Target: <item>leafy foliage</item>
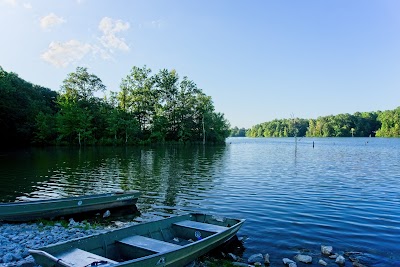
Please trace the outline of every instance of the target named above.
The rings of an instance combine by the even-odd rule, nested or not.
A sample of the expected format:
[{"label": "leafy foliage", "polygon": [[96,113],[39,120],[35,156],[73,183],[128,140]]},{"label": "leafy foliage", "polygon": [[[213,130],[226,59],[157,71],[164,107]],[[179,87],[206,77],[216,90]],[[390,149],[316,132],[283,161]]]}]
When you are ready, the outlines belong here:
[{"label": "leafy foliage", "polygon": [[233,137],[245,137],[246,135],[246,129],[244,128],[240,128],[239,130],[239,128],[235,126],[234,128],[230,129],[230,136]]},{"label": "leafy foliage", "polygon": [[69,74],[62,84],[60,93],[27,82],[14,73],[9,73],[0,68],[0,143],[1,147],[34,144],[68,144],[79,145],[98,144],[113,145],[162,143],[167,142],[190,143],[200,143],[204,140],[209,143],[223,143],[228,136],[270,137],[308,136],[313,137],[377,136],[382,137],[400,137],[400,107],[393,110],[370,112],[357,112],[353,115],[343,114],[320,117],[308,120],[297,118],[275,120],[256,125],[246,131],[243,127],[230,129],[229,122],[224,118],[224,114],[216,112],[211,97],[204,94],[196,84],[186,76],[181,79],[175,70],[162,69],[154,75],[147,66],[133,67],[128,75],[122,79],[119,92],[111,92],[109,96],[100,99],[96,95],[106,90],[100,78],[88,72],[86,68],[78,67],[75,72]]},{"label": "leafy foliage", "polygon": [[79,67],[64,80],[59,94],[43,87],[33,85],[21,79],[15,73],[7,73],[0,66],[0,111],[1,141],[10,145],[20,143],[26,145],[31,143],[50,144],[72,144],[76,145],[103,144],[109,145],[132,144],[144,144],[170,142],[189,143],[202,142],[204,138],[209,143],[223,143],[229,134],[229,124],[222,113],[215,112],[211,97],[207,96],[199,89],[195,83],[186,77],[181,80],[175,70],[160,70],[157,74],[151,75],[151,69],[145,67],[133,67],[128,75],[122,80],[119,92],[111,92],[108,97],[100,98],[96,96],[106,89],[100,78],[88,72],[87,68]]},{"label": "leafy foliage", "polygon": [[253,137],[288,137],[301,136],[305,136],[307,129],[308,125],[308,121],[304,119],[295,118],[293,119],[284,119],[280,120],[276,119],[272,121],[259,124],[254,126],[246,132],[246,136]]},{"label": "leafy foliage", "polygon": [[352,137],[350,136],[361,137],[375,136],[384,137],[400,137],[400,106],[394,110],[371,112],[357,112],[353,114],[342,114],[319,117],[316,119],[294,119],[296,120],[289,119],[275,120],[256,125],[246,132],[246,136],[253,137],[293,137],[296,129],[298,132],[297,136],[320,137]]},{"label": "leafy foliage", "polygon": [[46,88],[32,84],[18,77],[18,75],[12,72],[8,73],[0,67],[0,143],[1,147],[13,145],[26,145],[33,142],[40,142],[45,138],[52,135],[48,129],[43,128],[43,122],[49,118],[44,118],[45,113],[52,117],[56,113],[58,109],[54,102],[57,96],[57,93]]},{"label": "leafy foliage", "polygon": [[376,132],[376,136],[383,137],[400,137],[400,107],[399,107],[394,110],[389,110],[378,114],[378,121],[382,124],[380,129]]}]

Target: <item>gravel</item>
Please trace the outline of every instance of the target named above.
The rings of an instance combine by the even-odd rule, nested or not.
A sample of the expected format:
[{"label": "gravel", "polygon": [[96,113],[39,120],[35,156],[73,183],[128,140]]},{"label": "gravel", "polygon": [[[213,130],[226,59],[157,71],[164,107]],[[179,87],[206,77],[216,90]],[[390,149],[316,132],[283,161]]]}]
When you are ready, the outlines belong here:
[{"label": "gravel", "polygon": [[45,225],[42,223],[26,223],[16,224],[0,223],[0,266],[12,267],[30,267],[37,266],[34,262],[33,258],[29,253],[28,249],[37,249],[52,244],[86,236],[103,232],[117,228],[113,226],[93,226],[85,222],[76,222],[71,218],[69,222],[65,227],[58,223],[51,225]]}]

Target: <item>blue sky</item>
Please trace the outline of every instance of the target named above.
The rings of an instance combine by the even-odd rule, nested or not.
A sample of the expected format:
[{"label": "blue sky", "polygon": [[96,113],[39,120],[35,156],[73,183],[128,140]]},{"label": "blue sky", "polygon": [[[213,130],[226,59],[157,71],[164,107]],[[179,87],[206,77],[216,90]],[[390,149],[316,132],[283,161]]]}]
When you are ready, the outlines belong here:
[{"label": "blue sky", "polygon": [[225,114],[232,126],[247,127],[277,118],[289,118],[292,114],[297,117],[312,118],[333,114],[393,109],[400,105],[400,0],[356,1],[341,0],[333,1],[308,0],[276,1],[193,1],[166,1],[44,0],[0,0],[0,65],[7,71],[13,71],[32,83],[58,90],[64,79],[79,66],[88,67],[89,71],[100,77],[109,90],[118,91],[120,82],[129,72],[132,67],[146,65],[156,73],[162,68],[175,69],[181,77],[188,76],[208,95],[212,96],[216,110]]}]

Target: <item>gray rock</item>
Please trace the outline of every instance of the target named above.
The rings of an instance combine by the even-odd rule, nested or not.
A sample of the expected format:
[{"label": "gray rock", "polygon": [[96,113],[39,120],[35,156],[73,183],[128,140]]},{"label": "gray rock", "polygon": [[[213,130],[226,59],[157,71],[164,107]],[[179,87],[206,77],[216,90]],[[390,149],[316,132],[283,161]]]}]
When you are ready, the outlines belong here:
[{"label": "gray rock", "polygon": [[344,265],[345,263],[345,258],[342,256],[340,255],[336,258],[335,263],[336,263],[340,265]]},{"label": "gray rock", "polygon": [[300,262],[307,263],[312,263],[312,257],[307,255],[297,254],[299,255],[297,255],[293,258],[296,258],[294,259]]},{"label": "gray rock", "polygon": [[21,260],[23,257],[22,252],[24,251],[21,249],[19,249],[13,253],[13,256],[14,260]]},{"label": "gray rock", "polygon": [[26,248],[24,248],[21,253],[22,257],[25,258],[29,256],[30,254],[28,249]]},{"label": "gray rock", "polygon": [[79,224],[73,220],[75,219],[71,218],[69,220],[69,224],[68,225],[69,227],[73,227]]},{"label": "gray rock", "polygon": [[321,245],[321,253],[325,255],[329,255],[332,254],[333,250],[333,247],[331,246],[327,246]]},{"label": "gray rock", "polygon": [[36,267],[38,266],[35,262],[33,257],[31,256],[29,256],[27,257],[22,260],[17,262],[15,266],[18,267]]},{"label": "gray rock", "polygon": [[248,259],[248,263],[263,262],[264,258],[262,254],[260,253],[256,254],[254,254],[249,257]]},{"label": "gray rock", "polygon": [[54,241],[54,237],[50,235],[48,236],[47,237],[47,242],[49,243],[53,243]]},{"label": "gray rock", "polygon": [[267,252],[264,256],[264,264],[269,265],[270,263],[270,257],[268,253]]},{"label": "gray rock", "polygon": [[235,254],[231,253],[228,253],[227,255],[230,260],[237,261],[238,259],[238,258]]},{"label": "gray rock", "polygon": [[[79,228],[81,224],[71,219],[70,222],[70,227],[65,228],[60,225],[62,224],[51,226],[37,223],[25,224],[14,224],[12,225],[0,223],[0,266],[11,267],[27,267],[36,266],[32,257],[29,257],[29,253],[28,249],[37,249],[43,246],[53,244],[62,241],[66,241],[77,237],[81,237],[102,232],[106,228],[102,227],[85,230]],[[108,230],[116,228],[110,227]]]},{"label": "gray rock", "polygon": [[334,254],[329,256],[329,258],[334,259],[335,259],[340,255],[336,253]]},{"label": "gray rock", "polygon": [[106,218],[110,216],[111,214],[111,213],[108,209],[105,213],[104,211],[103,218]]},{"label": "gray rock", "polygon": [[4,263],[9,263],[13,261],[14,257],[12,253],[6,253],[3,257],[2,259]]},{"label": "gray rock", "polygon": [[283,258],[282,260],[284,264],[289,266],[290,267],[297,267],[297,265],[294,261],[287,258]]},{"label": "gray rock", "polygon": [[327,262],[323,261],[325,260],[320,259],[318,262],[320,265],[327,266]]}]

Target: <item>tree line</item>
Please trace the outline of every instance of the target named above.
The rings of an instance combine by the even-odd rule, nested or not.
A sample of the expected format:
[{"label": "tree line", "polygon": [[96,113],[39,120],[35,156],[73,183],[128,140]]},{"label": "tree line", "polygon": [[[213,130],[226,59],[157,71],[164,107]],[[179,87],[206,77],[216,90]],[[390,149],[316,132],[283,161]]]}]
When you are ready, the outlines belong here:
[{"label": "tree line", "polygon": [[304,119],[296,118],[275,120],[258,124],[252,127],[246,132],[246,136],[251,137],[292,137],[296,136],[319,137],[367,137],[371,136],[384,137],[400,137],[400,107],[393,110],[370,112],[357,112],[353,114],[342,114],[318,117],[317,119]]},{"label": "tree line", "polygon": [[162,69],[154,75],[150,68],[134,66],[126,77],[122,79],[118,92],[111,92],[102,98],[98,97],[99,93],[105,92],[106,88],[99,77],[88,72],[87,68],[77,67],[76,71],[68,74],[61,86],[60,92],[56,92],[49,89],[26,82],[13,72],[8,73],[0,67],[0,135],[2,145],[16,145],[41,144],[46,145],[90,145],[94,144],[109,145],[129,145],[171,142],[186,143],[223,143],[229,134],[229,122],[224,118],[224,114],[215,111],[212,98],[208,96],[191,80],[185,76],[181,79],[175,70]]},{"label": "tree line", "polygon": [[235,126],[236,127],[231,128],[230,131],[230,137],[245,137],[246,135],[246,129],[244,128],[240,128],[239,130],[239,128]]}]

